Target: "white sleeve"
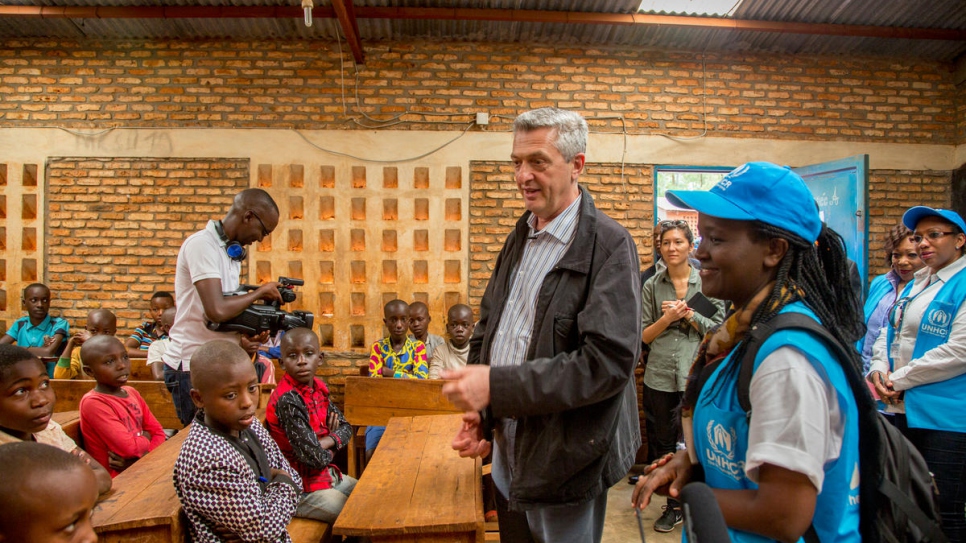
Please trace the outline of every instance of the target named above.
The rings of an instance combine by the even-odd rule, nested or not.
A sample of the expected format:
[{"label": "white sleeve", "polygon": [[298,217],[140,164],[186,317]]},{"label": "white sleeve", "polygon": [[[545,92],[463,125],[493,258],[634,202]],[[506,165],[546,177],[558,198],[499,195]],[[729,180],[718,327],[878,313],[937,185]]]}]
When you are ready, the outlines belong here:
[{"label": "white sleeve", "polygon": [[749,432],[749,442],[745,462],[745,474],[753,481],[758,482],[758,468],[766,463],[806,475],[820,492],[824,479],[824,466],[840,455],[844,432],[844,426],[835,389],[827,383],[802,353],[794,348],[785,346],[775,350],[764,359],[753,375],[749,390],[752,409]]},{"label": "white sleeve", "polygon": [[185,262],[189,263],[190,277],[192,284],[205,279],[222,279],[223,259],[218,251],[225,251],[213,244],[206,232],[204,234],[190,237],[186,240],[182,249]]},{"label": "white sleeve", "polygon": [[162,357],[167,345],[168,339],[160,339],[152,342],[148,349],[146,357],[146,364],[150,365],[156,362],[163,362]]},{"label": "white sleeve", "polygon": [[887,323],[879,329],[880,331],[873,345],[871,361],[869,371],[867,375],[873,372],[878,371],[887,376],[890,372],[890,364],[888,358],[888,330],[891,325]]},{"label": "white sleeve", "polygon": [[966,311],[959,309],[950,328],[949,336],[946,342],[927,351],[919,358],[911,360],[903,367],[899,368],[891,374],[890,378],[893,382],[895,390],[906,390],[918,386],[947,380],[958,376],[966,372]]}]

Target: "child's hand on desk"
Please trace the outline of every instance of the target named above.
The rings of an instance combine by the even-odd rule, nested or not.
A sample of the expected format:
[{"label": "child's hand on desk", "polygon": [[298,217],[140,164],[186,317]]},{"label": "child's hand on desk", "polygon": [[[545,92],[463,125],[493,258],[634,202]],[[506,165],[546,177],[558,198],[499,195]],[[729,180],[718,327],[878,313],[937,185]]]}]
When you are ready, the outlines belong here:
[{"label": "child's hand on desk", "polygon": [[226,527],[218,526],[214,526],[213,530],[220,540],[226,543],[241,543],[243,540],[232,532]]},{"label": "child's hand on desk", "polygon": [[108,451],[108,465],[110,469],[120,472],[125,470],[138,460],[138,458],[124,458],[117,454],[111,451]]},{"label": "child's hand on desk", "polygon": [[385,364],[381,370],[381,373],[383,377],[394,377],[394,371],[392,367]]}]

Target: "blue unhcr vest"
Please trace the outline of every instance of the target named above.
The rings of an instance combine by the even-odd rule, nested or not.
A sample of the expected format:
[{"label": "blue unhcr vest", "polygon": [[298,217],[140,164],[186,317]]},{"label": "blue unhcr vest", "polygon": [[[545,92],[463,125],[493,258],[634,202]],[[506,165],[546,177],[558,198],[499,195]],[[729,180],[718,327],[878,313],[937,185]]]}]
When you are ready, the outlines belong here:
[{"label": "blue unhcr vest", "polygon": [[[834,387],[841,412],[845,418],[843,442],[839,457],[826,465],[823,486],[818,495],[812,523],[822,543],[860,542],[859,528],[858,415],[854,398],[842,369],[824,343],[808,332],[793,329],[776,332],[763,344],[754,361],[755,371],[768,355],[782,346],[793,347],[807,357],[824,381]],[[739,360],[733,360],[734,350],[712,374],[700,393],[694,413],[694,443],[698,460],[703,466],[706,483],[713,488],[728,489],[754,489],[758,486],[745,475],[744,468],[748,444],[749,418],[753,413],[746,413],[739,403],[737,389]],[[772,541],[766,537],[729,528],[730,539],[736,543],[760,543]],[[804,304],[797,302],[787,306],[781,312],[799,312],[819,320]]]},{"label": "blue unhcr vest", "polygon": [[[966,373],[946,380],[918,386],[906,390],[904,397],[907,420],[909,427],[966,433],[966,408],[964,408],[962,395],[966,387]],[[948,340],[955,317],[966,297],[966,273],[960,271],[942,285],[934,298],[927,307],[919,326],[912,355],[913,360],[922,357],[926,352],[943,344]],[[894,367],[891,347],[895,338],[896,329],[889,325],[888,335],[890,369]],[[901,297],[906,297],[913,287],[911,282],[902,293]]]}]

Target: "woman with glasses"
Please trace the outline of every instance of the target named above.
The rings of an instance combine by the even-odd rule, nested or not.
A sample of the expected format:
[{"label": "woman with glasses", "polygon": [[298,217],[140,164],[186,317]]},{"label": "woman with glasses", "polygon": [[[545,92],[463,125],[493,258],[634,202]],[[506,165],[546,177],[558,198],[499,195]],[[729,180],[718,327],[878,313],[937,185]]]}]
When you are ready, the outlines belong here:
[{"label": "woman with glasses", "polygon": [[921,452],[936,480],[943,530],[952,543],[966,541],[966,409],[966,313],[960,310],[966,297],[966,237],[964,219],[954,211],[918,206],[910,209],[903,215],[903,224],[912,230],[920,258],[926,267],[915,274],[914,281],[903,290],[890,312],[888,325],[875,342],[869,378],[889,412],[896,413],[896,424]]},{"label": "woman with glasses", "polygon": [[[708,333],[698,350],[682,403],[682,424],[689,450],[679,452],[637,482],[631,504],[645,508],[654,492],[677,496],[687,483],[703,474],[704,483],[711,487],[733,542],[798,541],[807,531],[824,543],[860,542],[860,525],[858,476],[877,481],[876,462],[860,463],[858,414],[875,415],[870,394],[857,401],[852,389],[863,386],[858,352],[851,350],[847,359],[839,359],[817,333],[802,329],[781,329],[764,339],[753,362],[748,394],[751,409],[746,412],[738,398],[739,375],[750,332],[780,314],[798,313],[820,324],[842,345],[853,345],[861,336],[862,326],[854,291],[850,287],[845,247],[841,237],[822,223],[810,192],[801,177],[788,168],[758,161],[736,168],[709,191],[668,191],[671,204],[698,210],[702,240],[695,254],[700,261],[704,295],[731,301],[734,307],[722,325]],[[874,501],[862,496],[861,504],[874,507]],[[878,541],[871,532],[868,541]]]},{"label": "woman with glasses", "polygon": [[863,374],[867,373],[871,362],[873,345],[881,330],[887,322],[889,312],[897,299],[899,294],[912,279],[915,272],[925,266],[918,254],[912,231],[900,223],[891,229],[885,243],[886,262],[892,267],[888,273],[878,276],[872,281],[864,307],[864,314],[867,333],[857,346],[862,356]]},{"label": "woman with glasses", "polygon": [[[701,292],[701,281],[698,270],[688,262],[694,236],[686,221],[660,221],[659,253],[666,268],[656,273],[642,287],[642,312],[643,328],[642,339],[650,348],[644,376],[643,404],[647,419],[648,458],[652,460],[674,451],[681,432],[674,412],[680,402],[695,350],[708,329],[723,321],[724,303],[713,299],[716,310],[710,318],[697,313],[688,305],[688,301]],[[653,525],[657,532],[670,532],[683,518],[679,501],[669,498],[663,514]]]}]

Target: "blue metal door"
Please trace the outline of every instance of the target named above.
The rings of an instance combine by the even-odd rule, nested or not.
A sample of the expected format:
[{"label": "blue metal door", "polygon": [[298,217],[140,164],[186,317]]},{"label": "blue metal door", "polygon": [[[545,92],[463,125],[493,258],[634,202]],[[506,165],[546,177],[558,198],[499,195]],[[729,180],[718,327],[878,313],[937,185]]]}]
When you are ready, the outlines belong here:
[{"label": "blue metal door", "polygon": [[843,237],[849,258],[856,262],[863,286],[863,293],[867,291],[868,283],[868,155],[858,155],[844,159],[801,167],[794,169],[806,182],[819,206],[823,221]]}]

